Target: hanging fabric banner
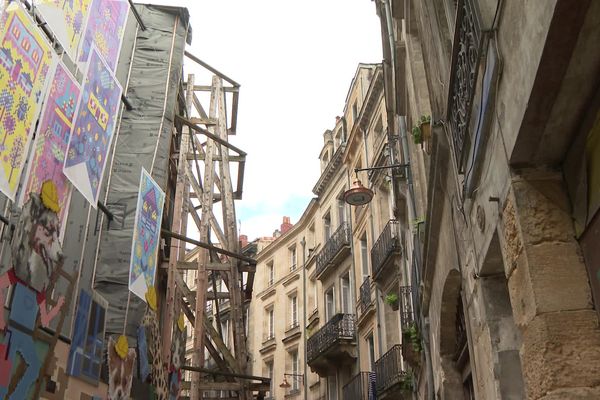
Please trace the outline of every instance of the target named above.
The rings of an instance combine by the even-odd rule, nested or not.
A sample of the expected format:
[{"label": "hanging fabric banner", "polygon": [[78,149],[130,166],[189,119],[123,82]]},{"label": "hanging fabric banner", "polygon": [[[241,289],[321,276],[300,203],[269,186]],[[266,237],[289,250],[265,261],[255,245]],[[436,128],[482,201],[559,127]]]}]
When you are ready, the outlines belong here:
[{"label": "hanging fabric banner", "polygon": [[96,208],[108,152],[111,144],[118,114],[122,88],[113,73],[93,46],[89,59],[79,102],[77,108],[65,159],[63,172],[94,208]]},{"label": "hanging fabric banner", "polygon": [[165,195],[158,184],[154,181],[146,170],[142,167],[134,227],[130,268],[129,288],[135,294],[143,300],[145,300],[145,295],[149,287],[154,285],[155,276],[157,261],[157,254],[160,237],[160,229]]},{"label": "hanging fabric banner", "polygon": [[119,56],[126,22],[129,11],[129,4],[127,0],[92,0],[88,21],[79,53],[79,61],[80,66],[87,61],[92,46],[96,47],[98,51],[106,61],[111,70],[115,71]]},{"label": "hanging fabric banner", "polygon": [[33,2],[40,14],[73,62],[77,61],[77,53],[80,46],[92,0],[37,0]]},{"label": "hanging fabric banner", "polygon": [[30,141],[44,96],[46,86],[52,75],[54,60],[51,46],[43,39],[43,35],[23,8],[16,2],[12,2],[6,8],[0,17],[0,183],[0,191],[14,202],[18,185],[28,151]]},{"label": "hanging fabric banner", "polygon": [[41,116],[33,146],[33,150],[30,160],[19,203],[21,206],[29,199],[30,193],[39,193],[44,181],[49,180],[53,181],[57,191],[59,209],[60,237],[60,243],[64,237],[65,225],[72,188],[62,169],[65,157],[65,152],[68,144],[77,102],[80,92],[80,88],[76,80],[62,63],[58,63],[54,76],[51,82]]}]

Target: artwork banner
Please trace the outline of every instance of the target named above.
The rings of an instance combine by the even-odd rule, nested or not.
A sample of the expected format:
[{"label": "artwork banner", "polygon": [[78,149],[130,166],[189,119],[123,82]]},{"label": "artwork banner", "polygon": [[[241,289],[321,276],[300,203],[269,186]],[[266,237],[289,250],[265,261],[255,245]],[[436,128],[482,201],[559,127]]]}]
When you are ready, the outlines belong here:
[{"label": "artwork banner", "polygon": [[85,74],[83,86],[75,115],[65,159],[63,173],[88,201],[96,209],[109,149],[111,145],[118,115],[122,88],[113,73],[97,51],[92,47]]},{"label": "artwork banner", "polygon": [[45,91],[55,63],[52,48],[25,10],[16,2],[11,2],[0,16],[0,191],[14,201],[33,132]]},{"label": "artwork banner", "polygon": [[92,0],[35,0],[34,4],[36,8],[40,13],[43,19],[48,25],[55,36],[67,54],[74,62],[78,60],[77,55],[85,28]]},{"label": "artwork banner", "polygon": [[130,267],[129,290],[146,302],[145,295],[149,287],[154,285],[157,262],[157,254],[160,237],[160,229],[165,198],[165,194],[146,170],[142,167],[132,243],[132,251]]},{"label": "artwork banner", "polygon": [[124,31],[129,11],[129,2],[126,0],[92,0],[86,28],[79,52],[78,61],[81,67],[88,58],[92,47],[96,47],[99,53],[103,56],[111,70],[115,72],[120,52]]},{"label": "artwork banner", "polygon": [[59,210],[58,214],[60,230],[59,238],[61,243],[64,236],[65,226],[72,189],[71,184],[63,173],[62,169],[69,140],[76,107],[80,92],[80,86],[62,63],[58,63],[53,77],[51,81],[38,126],[36,137],[33,144],[33,149],[19,202],[20,206],[27,202],[31,193],[40,193],[44,181],[49,180],[53,181],[57,191]]}]

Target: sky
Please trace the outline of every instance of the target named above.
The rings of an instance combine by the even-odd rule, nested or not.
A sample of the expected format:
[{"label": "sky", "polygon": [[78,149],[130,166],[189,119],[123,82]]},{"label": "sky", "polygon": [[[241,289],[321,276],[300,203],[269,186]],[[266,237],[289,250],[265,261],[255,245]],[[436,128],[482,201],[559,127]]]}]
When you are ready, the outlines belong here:
[{"label": "sky", "polygon": [[[237,133],[229,142],[247,152],[243,198],[235,202],[240,234],[248,235],[249,239],[270,235],[280,226],[283,216],[290,216],[292,224],[297,222],[313,195],[312,190],[320,175],[319,154],[323,145],[323,132],[334,127],[335,117],[342,114],[346,96],[359,62],[377,63],[382,61],[380,25],[373,0],[308,0],[300,1],[278,0],[155,0],[150,3],[184,6],[189,9],[193,34],[192,45],[187,48],[199,58],[241,84]],[[195,84],[211,85],[209,79]],[[187,75],[190,62],[186,59]]]}]

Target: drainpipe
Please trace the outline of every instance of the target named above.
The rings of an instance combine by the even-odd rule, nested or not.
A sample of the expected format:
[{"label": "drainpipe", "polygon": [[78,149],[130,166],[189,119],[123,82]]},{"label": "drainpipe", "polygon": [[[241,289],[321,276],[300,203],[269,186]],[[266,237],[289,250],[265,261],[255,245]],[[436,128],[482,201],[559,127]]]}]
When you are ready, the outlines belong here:
[{"label": "drainpipe", "polygon": [[302,328],[303,336],[303,341],[304,371],[303,385],[304,387],[304,400],[307,400],[308,381],[307,370],[307,339],[306,335],[307,319],[307,308],[306,285],[306,241],[304,235],[300,243],[302,247],[303,261],[303,330]]}]

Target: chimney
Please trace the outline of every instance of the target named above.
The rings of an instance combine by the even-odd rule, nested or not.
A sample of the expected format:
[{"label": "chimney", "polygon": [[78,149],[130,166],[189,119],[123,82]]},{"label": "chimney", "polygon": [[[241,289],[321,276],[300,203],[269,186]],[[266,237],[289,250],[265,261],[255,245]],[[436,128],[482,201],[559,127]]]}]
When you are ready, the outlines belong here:
[{"label": "chimney", "polygon": [[283,223],[282,223],[280,228],[281,232],[281,234],[285,234],[288,231],[293,227],[293,224],[290,223],[290,217],[288,216],[284,216],[283,219]]},{"label": "chimney", "polygon": [[239,235],[240,248],[243,249],[248,243],[248,236],[246,235]]}]

